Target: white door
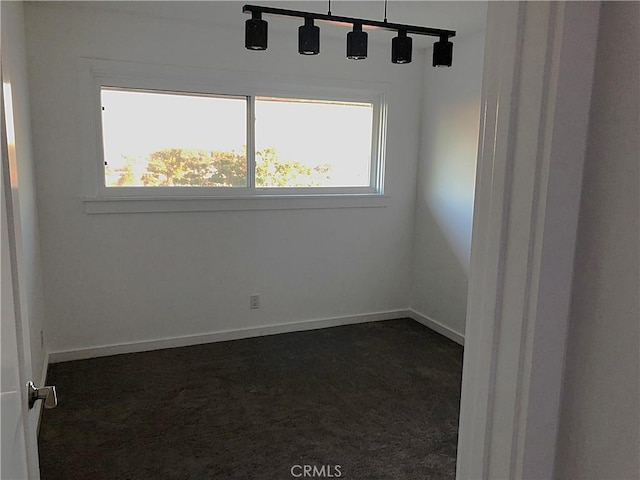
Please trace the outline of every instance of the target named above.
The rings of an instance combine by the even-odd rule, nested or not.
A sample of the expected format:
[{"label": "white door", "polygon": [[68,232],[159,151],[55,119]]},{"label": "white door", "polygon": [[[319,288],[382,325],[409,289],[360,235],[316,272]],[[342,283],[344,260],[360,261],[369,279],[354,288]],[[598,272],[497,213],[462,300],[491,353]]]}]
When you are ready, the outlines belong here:
[{"label": "white door", "polygon": [[[1,454],[0,461],[1,465],[0,478],[9,479],[27,478],[27,465],[23,403],[22,384],[19,365],[18,347],[16,332],[16,318],[13,297],[13,285],[11,267],[11,257],[9,245],[8,223],[5,196],[4,182],[0,182],[2,207],[1,216],[1,258],[0,262],[2,287],[0,299],[1,311],[1,374],[0,381],[1,385],[0,398],[1,430]],[[3,145],[5,135],[3,130]],[[3,150],[3,162],[5,161]]]},{"label": "white door", "polygon": [[2,172],[0,184],[1,250],[0,266],[1,276],[1,294],[0,299],[1,321],[1,346],[0,397],[1,437],[0,476],[1,480],[39,479],[39,471],[36,434],[37,416],[37,409],[30,409],[28,405],[27,378],[31,371],[31,366],[27,320],[20,313],[20,294],[17,274],[18,260],[17,247],[19,243],[20,230],[16,226],[19,210],[13,199],[16,197],[17,183],[10,180],[16,176],[10,174],[11,169],[15,169],[15,146],[12,103],[10,85],[0,73],[3,81],[0,97],[0,116],[1,158]]}]

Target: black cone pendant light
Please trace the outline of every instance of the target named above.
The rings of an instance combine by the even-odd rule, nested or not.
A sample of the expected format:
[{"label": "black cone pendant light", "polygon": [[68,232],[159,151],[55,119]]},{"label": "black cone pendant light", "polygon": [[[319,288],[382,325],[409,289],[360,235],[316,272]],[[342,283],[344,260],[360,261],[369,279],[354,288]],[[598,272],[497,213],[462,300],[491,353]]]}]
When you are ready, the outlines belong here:
[{"label": "black cone pendant light", "polygon": [[353,30],[347,34],[347,58],[359,60],[362,59],[366,59],[367,55],[367,51],[368,37],[367,33],[362,31],[362,24],[353,24]]},{"label": "black cone pendant light", "polygon": [[253,50],[267,50],[268,26],[266,21],[262,20],[261,16],[263,15],[258,11],[252,11],[252,18],[245,22],[245,48]]},{"label": "black cone pendant light", "polygon": [[452,42],[448,41],[447,37],[441,37],[439,41],[434,43],[433,50],[433,67],[451,67],[452,63],[453,51],[453,46]]},{"label": "black cone pendant light", "polygon": [[367,58],[368,36],[367,32],[363,31],[363,26],[373,27],[379,30],[396,31],[397,35],[392,41],[392,62],[396,64],[410,63],[412,59],[412,38],[407,34],[434,36],[440,39],[434,44],[433,55],[433,66],[452,66],[453,44],[448,40],[456,35],[456,31],[386,22],[386,9],[387,1],[385,0],[385,16],[384,21],[369,20],[332,15],[329,1],[329,12],[325,14],[251,5],[244,5],[243,12],[252,14],[252,18],[246,21],[245,28],[245,48],[252,50],[267,50],[268,25],[266,21],[262,19],[262,14],[302,18],[305,23],[299,27],[298,40],[298,50],[301,55],[318,55],[320,48],[320,31],[313,21],[322,21],[343,24],[352,25],[352,30],[347,35],[346,56],[350,59],[360,60]]},{"label": "black cone pendant light", "polygon": [[398,32],[398,37],[393,38],[392,43],[392,63],[400,64],[407,63],[411,62],[412,56],[412,38],[407,36],[407,32],[403,30]]},{"label": "black cone pendant light", "polygon": [[320,31],[319,27],[315,26],[313,18],[306,17],[305,20],[305,24],[299,27],[299,53],[306,55],[315,55],[319,53],[320,37]]}]

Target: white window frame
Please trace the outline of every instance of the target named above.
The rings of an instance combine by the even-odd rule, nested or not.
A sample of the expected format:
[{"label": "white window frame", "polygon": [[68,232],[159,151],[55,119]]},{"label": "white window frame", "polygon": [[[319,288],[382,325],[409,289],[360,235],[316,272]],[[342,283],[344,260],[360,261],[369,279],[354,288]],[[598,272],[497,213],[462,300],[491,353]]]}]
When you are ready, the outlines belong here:
[{"label": "white window frame", "polygon": [[[332,79],[310,82],[310,78],[295,78],[235,71],[173,66],[82,58],[79,62],[80,99],[78,116],[83,148],[83,198],[86,213],[97,213],[258,209],[352,207],[385,206],[384,183],[387,104],[387,84],[370,82],[349,82]],[[101,92],[102,87],[203,95],[226,95],[247,98],[248,160],[248,187],[105,187],[102,129]],[[371,179],[369,187],[254,187],[255,164],[253,140],[255,97],[270,97],[371,103],[373,107]]]}]

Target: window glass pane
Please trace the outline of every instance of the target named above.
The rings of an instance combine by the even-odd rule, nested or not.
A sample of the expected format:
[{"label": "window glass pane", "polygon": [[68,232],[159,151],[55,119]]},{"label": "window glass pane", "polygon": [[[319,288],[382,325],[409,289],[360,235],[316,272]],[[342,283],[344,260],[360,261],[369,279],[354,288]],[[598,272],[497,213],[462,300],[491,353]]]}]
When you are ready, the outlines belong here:
[{"label": "window glass pane", "polygon": [[246,134],[246,97],[191,95],[166,92],[155,92],[101,88],[104,159],[105,163],[105,183],[106,187],[139,186],[202,186],[247,187]]},{"label": "window glass pane", "polygon": [[372,104],[364,103],[322,101],[258,97],[256,101],[256,187],[366,187],[370,185],[373,108]]}]

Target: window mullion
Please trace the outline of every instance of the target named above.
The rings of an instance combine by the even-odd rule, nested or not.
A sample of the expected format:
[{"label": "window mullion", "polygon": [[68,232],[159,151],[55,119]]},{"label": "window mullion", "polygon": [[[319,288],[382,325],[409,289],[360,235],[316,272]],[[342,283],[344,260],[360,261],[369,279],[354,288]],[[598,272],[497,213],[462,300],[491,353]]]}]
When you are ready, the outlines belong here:
[{"label": "window mullion", "polygon": [[247,175],[248,187],[251,189],[255,189],[255,125],[255,96],[247,96],[247,155],[246,153],[247,161]]}]

